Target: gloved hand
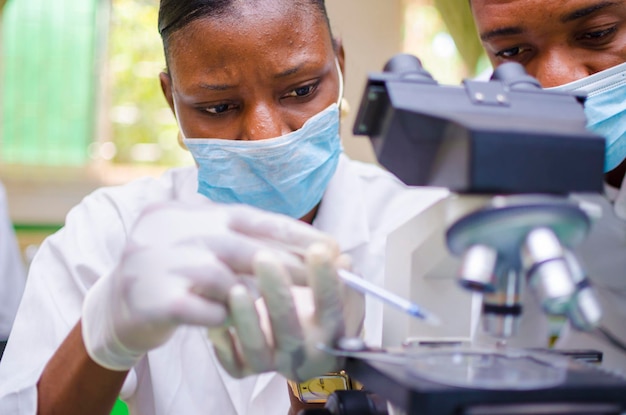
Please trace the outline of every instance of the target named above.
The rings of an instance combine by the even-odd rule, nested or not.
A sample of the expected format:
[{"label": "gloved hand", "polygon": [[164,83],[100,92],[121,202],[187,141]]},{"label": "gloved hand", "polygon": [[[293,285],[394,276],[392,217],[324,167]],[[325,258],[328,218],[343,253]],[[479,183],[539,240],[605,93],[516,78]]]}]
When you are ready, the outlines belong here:
[{"label": "gloved hand", "polygon": [[[111,275],[102,277],[87,294],[83,307],[82,320],[82,335],[88,353],[95,362],[111,370],[126,370],[132,368],[146,352],[166,342],[179,325],[198,325],[212,327],[222,325],[226,320],[228,292],[241,281],[240,275],[253,274],[253,259],[258,252],[270,246],[292,246],[303,249],[318,241],[330,246],[336,243],[325,234],[302,222],[242,205],[224,205],[208,203],[199,207],[184,206],[175,202],[150,208],[140,216],[131,232],[119,263]],[[304,278],[306,272],[301,260],[285,251],[275,248],[274,254],[296,280]]]},{"label": "gloved hand", "polygon": [[331,245],[315,244],[306,252],[305,261],[308,272],[308,287],[292,286],[289,273],[271,252],[258,253],[255,263],[256,276],[259,282],[262,298],[256,301],[242,285],[233,286],[229,294],[230,316],[230,325],[208,330],[221,364],[232,376],[241,377],[254,373],[277,371],[292,380],[302,381],[340,368],[342,361],[336,357],[323,352],[316,346],[321,343],[332,347],[341,336],[357,336],[361,331],[364,315],[364,300],[361,294],[343,285],[337,276],[336,267],[348,268],[345,256],[338,256],[338,252]]}]

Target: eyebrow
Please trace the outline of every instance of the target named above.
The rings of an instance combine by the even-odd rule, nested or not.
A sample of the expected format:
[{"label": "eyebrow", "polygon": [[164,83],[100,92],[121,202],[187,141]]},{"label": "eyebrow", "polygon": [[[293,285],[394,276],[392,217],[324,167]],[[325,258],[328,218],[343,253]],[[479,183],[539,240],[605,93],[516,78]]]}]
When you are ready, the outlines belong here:
[{"label": "eyebrow", "polygon": [[283,78],[296,73],[301,69],[303,65],[301,64],[286,70],[274,75],[274,78],[277,79]]},{"label": "eyebrow", "polygon": [[[273,75],[273,79],[279,79],[284,78],[297,73],[304,68],[308,66],[311,62],[306,61],[296,65],[283,71]],[[225,91],[236,88],[238,85],[226,84],[211,84],[202,82],[197,84],[197,87],[205,90],[216,91]]]},{"label": "eyebrow", "polygon": [[616,5],[616,2],[606,1],[591,6],[576,10],[561,17],[560,20],[563,23],[567,23],[590,15],[597,11],[604,9],[608,7]]},{"label": "eyebrow", "polygon": [[[203,89],[214,91],[223,91],[234,88],[234,85],[226,84],[213,84],[201,83],[197,85]],[[298,72],[304,65],[298,65],[293,67],[274,75],[274,78],[277,79],[283,78]]]},{"label": "eyebrow", "polygon": [[[565,15],[560,18],[560,22],[565,23],[573,21],[590,15],[600,10],[616,5],[616,3],[611,1],[603,1],[605,2],[598,3],[591,6],[576,10]],[[524,33],[524,28],[520,26],[511,26],[493,29],[480,35],[480,39],[485,42],[495,37],[518,35]]]},{"label": "eyebrow", "polygon": [[201,88],[214,91],[223,91],[234,88],[234,86],[233,85],[225,84],[213,84],[201,83],[197,85]]},{"label": "eyebrow", "polygon": [[518,35],[524,33],[524,28],[517,26],[511,26],[509,27],[498,28],[481,34],[480,39],[485,42],[495,37],[504,36]]}]

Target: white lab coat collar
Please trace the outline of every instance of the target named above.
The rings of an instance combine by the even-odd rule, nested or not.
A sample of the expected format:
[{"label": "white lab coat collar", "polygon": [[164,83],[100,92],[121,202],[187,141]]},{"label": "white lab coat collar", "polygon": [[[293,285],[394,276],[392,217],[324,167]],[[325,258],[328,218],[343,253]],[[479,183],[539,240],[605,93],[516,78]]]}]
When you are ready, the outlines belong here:
[{"label": "white lab coat collar", "polygon": [[[339,243],[342,252],[347,252],[365,243],[369,242],[370,236],[365,206],[364,192],[361,182],[356,175],[351,172],[350,160],[345,154],[341,154],[337,168],[325,192],[313,225],[318,229],[333,235]],[[207,198],[197,192],[197,168],[179,170],[180,177],[175,180],[179,182],[173,188],[180,189],[176,199],[192,204],[211,203]],[[338,215],[336,211],[350,212],[350,215]]]},{"label": "white lab coat collar", "polygon": [[176,171],[177,176],[174,180],[173,192],[176,192],[174,198],[188,204],[194,205],[206,203],[213,203],[207,198],[198,192],[198,170],[196,166]]},{"label": "white lab coat collar", "polygon": [[[336,171],[328,186],[313,224],[317,228],[334,236],[339,243],[342,252],[347,252],[370,241],[370,235],[365,206],[365,202],[362,185],[355,174],[351,174],[351,166],[348,157],[342,154]],[[336,215],[337,210],[350,213],[345,215]]]}]

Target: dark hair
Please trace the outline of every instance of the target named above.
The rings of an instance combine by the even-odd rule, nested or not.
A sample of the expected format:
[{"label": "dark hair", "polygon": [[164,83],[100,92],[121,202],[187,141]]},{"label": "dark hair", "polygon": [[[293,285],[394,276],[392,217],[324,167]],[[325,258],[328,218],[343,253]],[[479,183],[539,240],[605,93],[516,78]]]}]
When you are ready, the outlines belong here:
[{"label": "dark hair", "polygon": [[[169,39],[172,34],[178,30],[186,26],[194,20],[206,17],[216,17],[231,12],[238,2],[234,0],[160,0],[158,20],[158,29],[163,42],[166,58],[167,60]],[[325,5],[325,0],[292,0],[295,6],[302,6],[303,2],[315,7],[324,19],[330,32],[330,25]]]}]

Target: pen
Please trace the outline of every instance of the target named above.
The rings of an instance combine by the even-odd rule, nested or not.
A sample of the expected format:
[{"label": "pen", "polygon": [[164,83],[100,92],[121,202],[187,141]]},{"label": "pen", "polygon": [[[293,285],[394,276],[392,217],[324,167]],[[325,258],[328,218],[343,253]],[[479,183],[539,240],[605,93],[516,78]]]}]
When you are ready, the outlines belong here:
[{"label": "pen", "polygon": [[368,294],[378,298],[386,302],[391,305],[396,307],[412,316],[422,319],[427,323],[433,325],[440,325],[440,321],[437,316],[427,311],[418,305],[362,278],[344,269],[338,269],[338,275],[345,284],[358,291],[364,294]]},{"label": "pen", "polygon": [[[416,304],[377,285],[372,283],[353,273],[344,269],[339,268],[337,271],[340,278],[344,283],[353,289],[367,295],[373,296],[407,313],[412,316],[423,320],[430,325],[437,326],[441,324],[440,319],[434,314],[428,311]],[[288,251],[302,258],[306,253],[302,250],[291,246],[287,246],[274,240],[264,240],[270,245]]]}]

